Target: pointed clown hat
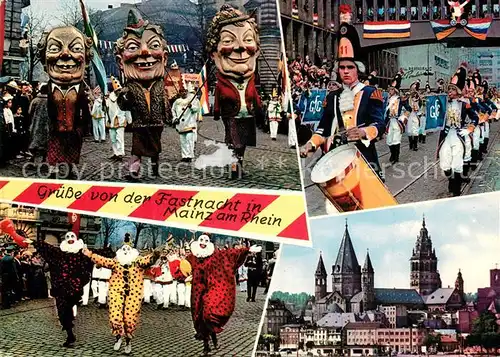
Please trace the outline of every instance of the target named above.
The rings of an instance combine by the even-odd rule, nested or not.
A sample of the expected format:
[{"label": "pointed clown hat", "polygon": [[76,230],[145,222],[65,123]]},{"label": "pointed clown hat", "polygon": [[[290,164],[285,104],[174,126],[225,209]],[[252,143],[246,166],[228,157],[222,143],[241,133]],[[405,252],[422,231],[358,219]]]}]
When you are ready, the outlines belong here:
[{"label": "pointed clown hat", "polygon": [[124,239],[123,243],[127,245],[132,246],[131,235],[131,234],[127,232],[128,233],[125,233]]},{"label": "pointed clown hat", "polygon": [[113,90],[114,91],[116,91],[122,89],[122,87],[119,81],[114,77],[112,76],[110,77]]},{"label": "pointed clown hat", "polygon": [[351,61],[355,63],[358,69],[361,73],[365,73],[366,69],[365,65],[363,63],[365,59],[362,50],[358,33],[354,26],[346,23],[342,23],[339,30],[337,40],[338,45],[337,60],[336,58],[337,66],[340,61]]},{"label": "pointed clown hat", "polygon": [[455,73],[452,77],[449,83],[448,88],[456,88],[459,94],[461,94],[465,87],[466,83],[467,75],[467,70],[466,68],[463,64],[459,66],[459,67]]},{"label": "pointed clown hat", "polygon": [[167,238],[167,241],[166,242],[168,246],[173,246],[175,242],[175,240],[172,234],[170,232]]},{"label": "pointed clown hat", "polygon": [[127,24],[125,30],[126,32],[130,32],[135,34],[139,36],[137,37],[142,37],[142,34],[146,28],[149,23],[149,21],[143,19],[142,15],[140,13],[137,9],[133,8],[131,8],[128,15]]}]

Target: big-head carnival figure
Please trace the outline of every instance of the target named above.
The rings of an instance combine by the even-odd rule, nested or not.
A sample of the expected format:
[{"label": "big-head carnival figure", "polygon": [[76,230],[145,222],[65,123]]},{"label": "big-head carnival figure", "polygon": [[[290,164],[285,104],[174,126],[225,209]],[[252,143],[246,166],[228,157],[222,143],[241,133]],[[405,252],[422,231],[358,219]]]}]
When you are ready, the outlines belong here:
[{"label": "big-head carnival figure", "polygon": [[88,101],[83,84],[86,66],[90,63],[91,57],[92,40],[84,35],[74,27],[68,26],[55,28],[46,35],[39,44],[39,56],[49,77],[48,112],[50,123],[47,158],[52,177],[56,177],[61,164],[70,166],[70,174],[74,164],[79,164],[84,132],[91,119]]},{"label": "big-head carnival figure", "polygon": [[131,112],[132,120],[131,126],[133,134],[131,159],[129,165],[129,174],[127,178],[134,180],[138,179],[142,157],[150,157],[152,164],[152,172],[155,177],[159,174],[159,157],[161,150],[161,137],[165,123],[169,122],[171,117],[170,108],[164,88],[165,67],[167,62],[166,42],[161,26],[154,25],[143,19],[136,9],[130,9],[127,26],[124,30],[123,36],[117,41],[115,51],[119,66],[124,75],[126,83],[118,96],[118,104],[122,110]]},{"label": "big-head carnival figure", "polygon": [[211,22],[208,32],[206,50],[213,60],[218,71],[215,91],[214,120],[222,119],[225,127],[225,141],[232,150],[238,163],[232,165],[231,171],[233,179],[241,177],[243,160],[246,146],[256,146],[256,116],[262,116],[262,103],[255,86],[255,72],[257,59],[260,53],[260,42],[258,30],[255,19],[239,11],[228,4],[224,4]]}]

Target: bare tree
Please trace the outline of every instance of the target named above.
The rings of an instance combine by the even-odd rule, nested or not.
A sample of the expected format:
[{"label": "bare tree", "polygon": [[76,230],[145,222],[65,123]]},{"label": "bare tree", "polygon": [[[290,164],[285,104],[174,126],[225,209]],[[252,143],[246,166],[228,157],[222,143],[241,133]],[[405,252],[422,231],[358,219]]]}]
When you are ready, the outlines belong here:
[{"label": "bare tree", "polygon": [[[83,17],[79,0],[59,0],[59,9],[61,16],[57,19],[67,26],[73,26],[83,30]],[[103,13],[102,11],[87,7],[86,9],[91,23],[94,29],[95,33],[98,38],[102,33],[105,25],[103,19]]]},{"label": "bare tree", "polygon": [[23,36],[23,40],[21,42],[21,48],[25,51],[24,54],[28,58],[27,79],[29,82],[33,82],[33,77],[36,66],[40,63],[38,45],[45,33],[49,29],[48,17],[42,12],[36,11],[38,12],[33,11],[33,7],[31,5],[25,13],[29,18],[29,23]]},{"label": "bare tree", "polygon": [[123,225],[123,222],[115,219],[103,218],[102,221],[101,228],[101,232],[104,240],[103,243],[103,247],[106,247],[109,243],[110,238],[112,237],[117,230],[117,229]]},{"label": "bare tree", "polygon": [[132,222],[134,225],[136,229],[136,234],[134,240],[134,248],[138,248],[137,247],[139,241],[139,237],[142,231],[146,229],[148,226],[147,224],[139,222]]}]

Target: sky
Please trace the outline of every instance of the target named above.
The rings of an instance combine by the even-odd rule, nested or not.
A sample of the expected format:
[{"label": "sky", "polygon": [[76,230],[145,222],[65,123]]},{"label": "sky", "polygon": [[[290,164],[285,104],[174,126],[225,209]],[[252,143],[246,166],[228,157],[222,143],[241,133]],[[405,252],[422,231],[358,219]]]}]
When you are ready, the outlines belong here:
[{"label": "sky", "polygon": [[296,247],[288,245],[283,246],[280,260],[274,272],[272,290],[294,293],[306,292],[314,295],[314,274],[321,251],[328,275],[328,291],[331,291],[331,276],[332,266],[335,262],[347,219],[350,234],[359,264],[363,266],[368,248],[375,273],[375,287],[384,288],[409,288],[410,267],[409,262],[416,240],[422,226],[422,218],[425,213],[426,225],[438,258],[438,269],[440,273],[443,287],[453,286],[459,269],[463,274],[465,292],[476,292],[478,287],[489,287],[489,272],[500,260],[498,253],[500,247],[499,194],[490,194],[447,200],[440,200],[375,211],[350,214],[339,217],[328,217],[311,220],[310,228],[312,233],[313,248]]},{"label": "sky", "polygon": [[[39,16],[43,16],[49,19],[49,24],[53,26],[59,25],[63,14],[66,9],[73,7],[79,10],[80,9],[79,0],[31,0],[31,6],[27,10]],[[108,9],[108,5],[113,5],[115,8],[120,6],[121,3],[140,3],[142,0],[84,0],[87,9],[104,10]]]}]

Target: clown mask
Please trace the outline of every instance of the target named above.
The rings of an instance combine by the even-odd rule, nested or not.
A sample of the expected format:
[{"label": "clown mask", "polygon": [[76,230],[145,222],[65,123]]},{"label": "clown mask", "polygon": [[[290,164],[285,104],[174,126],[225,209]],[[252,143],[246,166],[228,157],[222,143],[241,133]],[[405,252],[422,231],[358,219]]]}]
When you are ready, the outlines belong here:
[{"label": "clown mask", "polygon": [[127,265],[131,265],[139,256],[139,251],[136,249],[127,244],[124,244],[116,253],[116,259],[120,265],[124,266]]},{"label": "clown mask", "polygon": [[69,232],[65,234],[64,239],[61,243],[60,246],[61,251],[74,254],[80,252],[85,246],[84,242],[80,239],[78,239],[78,238],[74,232]]},{"label": "clown mask", "polygon": [[163,38],[152,29],[148,29],[141,33],[139,32],[134,33],[130,32],[124,39],[124,45],[122,53],[117,56],[120,67],[123,72],[126,79],[140,82],[146,84],[164,77],[165,73],[165,68],[167,56]]},{"label": "clown mask", "polygon": [[260,52],[257,41],[257,34],[248,21],[240,23],[223,26],[220,32],[220,39],[217,45],[217,50],[211,55],[219,72],[225,76],[237,79],[246,79],[252,76],[256,68],[256,61]]},{"label": "clown mask", "polygon": [[198,240],[191,243],[191,250],[193,254],[194,255],[198,258],[206,258],[210,256],[214,253],[215,249],[215,248],[214,244],[210,241],[210,238],[206,235],[201,235],[198,239]]},{"label": "clown mask", "polygon": [[86,62],[91,59],[87,57],[90,48],[89,41],[80,31],[73,27],[63,27],[52,30],[47,37],[45,51],[45,58],[41,59],[45,62],[46,70],[52,82],[61,86],[68,86],[77,84],[82,82],[84,78]]}]

